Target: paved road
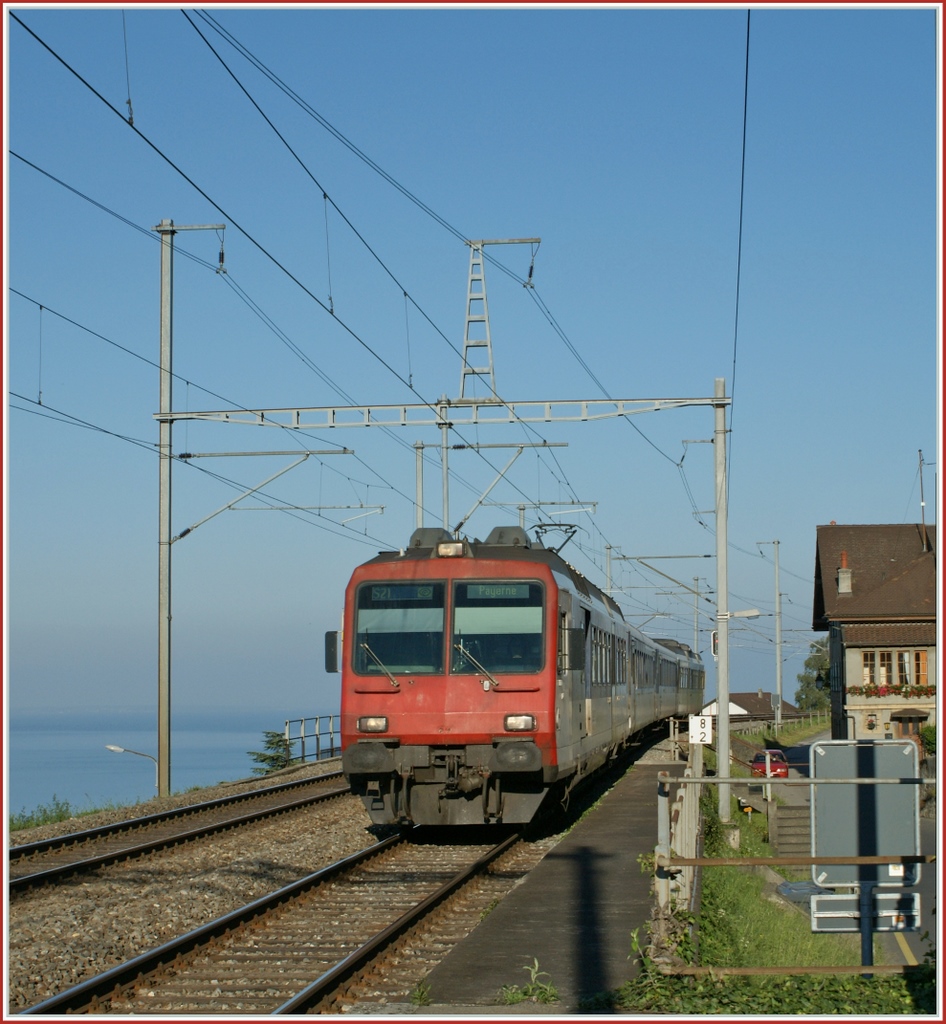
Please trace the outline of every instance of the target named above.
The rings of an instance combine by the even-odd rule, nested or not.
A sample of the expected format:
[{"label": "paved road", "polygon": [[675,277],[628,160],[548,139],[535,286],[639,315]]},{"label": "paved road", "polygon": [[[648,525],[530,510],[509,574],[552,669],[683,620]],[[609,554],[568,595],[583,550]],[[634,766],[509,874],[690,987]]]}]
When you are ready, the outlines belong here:
[{"label": "paved road", "polygon": [[[922,963],[930,945],[936,941],[938,915],[936,913],[938,891],[938,864],[922,864],[920,880],[916,888],[920,896],[921,926],[919,932],[883,933],[879,937],[885,960],[892,963]],[[921,854],[936,854],[938,833],[936,818],[921,818],[920,823]],[[928,941],[923,941],[922,936],[927,930],[932,938]]]}]

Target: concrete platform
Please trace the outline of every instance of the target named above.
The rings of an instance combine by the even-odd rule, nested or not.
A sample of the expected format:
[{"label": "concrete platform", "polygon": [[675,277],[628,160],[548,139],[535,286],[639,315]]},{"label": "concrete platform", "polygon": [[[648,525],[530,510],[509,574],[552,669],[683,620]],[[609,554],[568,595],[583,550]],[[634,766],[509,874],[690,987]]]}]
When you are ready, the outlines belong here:
[{"label": "concrete platform", "polygon": [[[503,1016],[527,1014],[552,1015],[577,1012],[583,999],[617,988],[637,972],[631,956],[631,934],[636,928],[644,942],[653,904],[650,876],[642,872],[638,857],[652,854],[656,841],[658,770],[681,775],[685,765],[662,760],[655,763],[637,763],[497,908],[426,977],[433,1005],[411,1008],[411,1012],[438,1017],[445,1014]],[[507,1006],[498,997],[503,986],[523,986],[531,981],[529,968],[537,961],[543,980],[555,986],[560,1000],[558,1004],[524,1003]]]}]

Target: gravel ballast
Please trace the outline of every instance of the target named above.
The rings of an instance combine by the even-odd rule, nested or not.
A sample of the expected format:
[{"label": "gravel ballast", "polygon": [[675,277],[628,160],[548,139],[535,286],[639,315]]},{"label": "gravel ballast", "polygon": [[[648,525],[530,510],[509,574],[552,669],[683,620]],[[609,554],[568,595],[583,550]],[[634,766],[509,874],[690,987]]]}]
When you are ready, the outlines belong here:
[{"label": "gravel ballast", "polygon": [[[346,796],[318,806],[174,848],[141,860],[130,861],[15,897],[8,905],[8,950],[9,1012],[15,1013],[42,1000],[376,842],[378,837],[360,800]],[[236,790],[258,788],[338,769],[337,759],[283,774],[214,787],[127,808],[114,809],[12,834],[11,844],[25,843],[233,794]]]}]

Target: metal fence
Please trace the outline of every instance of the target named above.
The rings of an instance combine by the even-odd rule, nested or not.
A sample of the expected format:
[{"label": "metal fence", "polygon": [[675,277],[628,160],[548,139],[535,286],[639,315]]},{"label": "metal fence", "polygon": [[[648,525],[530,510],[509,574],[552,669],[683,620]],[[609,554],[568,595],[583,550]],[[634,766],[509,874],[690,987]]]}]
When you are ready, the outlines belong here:
[{"label": "metal fence", "polygon": [[285,720],[285,738],[287,751],[292,751],[293,743],[299,743],[299,752],[290,756],[290,764],[303,763],[335,757],[341,754],[338,715],[327,715],[308,718]]},{"label": "metal fence", "polygon": [[[695,764],[691,763],[682,777],[672,777],[668,771],[658,772],[658,804],[657,843],[655,847],[655,883],[654,948],[658,950],[669,934],[668,923],[672,915],[691,912],[697,884],[695,869],[706,867],[722,867],[840,865],[916,865],[935,862],[935,855],[911,854],[868,854],[812,852],[810,856],[730,857],[699,856],[697,835],[700,829],[699,794],[704,785],[745,784],[753,780],[737,777],[702,776],[700,757]],[[906,973],[915,968],[908,965],[873,965],[871,938],[874,927],[869,901],[875,883],[861,885],[857,882],[835,881],[826,884],[843,889],[866,890],[868,902],[861,905],[862,963],[860,967],[831,968],[811,967],[727,968],[671,965],[658,956],[655,961],[661,972],[671,974],[729,973],[780,974],[831,972],[863,972],[866,966],[872,971]],[[813,776],[802,778],[769,778],[765,783],[781,787],[852,786],[924,786],[935,782],[933,778],[919,776],[818,778]],[[671,782],[678,786],[675,795],[671,789]],[[726,828],[735,830],[735,825],[727,822]]]},{"label": "metal fence", "polygon": [[[783,730],[791,726],[823,724],[826,728],[830,729],[831,721],[831,713],[830,709],[813,711],[783,712],[780,723]],[[775,725],[775,716],[773,712],[768,714],[744,715],[730,714],[730,724],[732,732],[753,732]]]},{"label": "metal fence", "polygon": [[[688,865],[671,872],[663,866],[673,858],[681,857],[691,859],[697,858],[700,832],[700,811],[699,804],[701,785],[680,785],[671,802],[670,781],[669,773],[661,772],[658,778],[658,839],[655,851],[656,867],[655,882],[658,907],[663,914],[672,910],[683,915],[692,910],[695,893],[696,873],[694,865]],[[685,777],[690,778],[694,773],[692,767],[685,770]]]}]

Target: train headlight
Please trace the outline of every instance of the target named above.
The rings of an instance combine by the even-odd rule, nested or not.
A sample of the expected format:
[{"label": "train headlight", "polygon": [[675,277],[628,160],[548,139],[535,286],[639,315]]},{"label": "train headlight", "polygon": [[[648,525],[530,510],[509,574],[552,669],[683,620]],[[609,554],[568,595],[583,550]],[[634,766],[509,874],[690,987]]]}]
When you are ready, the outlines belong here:
[{"label": "train headlight", "polygon": [[437,544],[437,557],[462,557],[464,553],[464,545],[462,541],[454,541],[452,542],[442,542]]},{"label": "train headlight", "polygon": [[536,728],[536,721],[535,716],[528,714],[510,714],[505,716],[504,723],[504,727],[506,731],[534,731]]},{"label": "train headlight", "polygon": [[385,733],[388,729],[388,718],[385,716],[368,716],[357,719],[357,728],[359,732],[372,733]]}]

